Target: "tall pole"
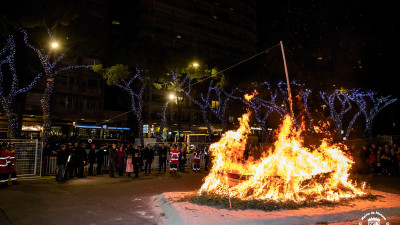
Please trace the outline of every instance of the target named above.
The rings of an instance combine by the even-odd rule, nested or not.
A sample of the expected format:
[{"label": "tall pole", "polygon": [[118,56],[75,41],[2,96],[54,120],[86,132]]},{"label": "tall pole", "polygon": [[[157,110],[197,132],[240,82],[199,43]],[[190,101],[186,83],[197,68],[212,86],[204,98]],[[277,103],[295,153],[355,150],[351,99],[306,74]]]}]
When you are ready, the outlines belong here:
[{"label": "tall pole", "polygon": [[291,117],[294,118],[292,103],[292,99],[290,86],[289,77],[288,73],[286,60],[284,50],[283,43],[284,42],[280,41],[281,48],[283,59],[285,72],[286,76],[288,92],[288,99],[290,110]]}]

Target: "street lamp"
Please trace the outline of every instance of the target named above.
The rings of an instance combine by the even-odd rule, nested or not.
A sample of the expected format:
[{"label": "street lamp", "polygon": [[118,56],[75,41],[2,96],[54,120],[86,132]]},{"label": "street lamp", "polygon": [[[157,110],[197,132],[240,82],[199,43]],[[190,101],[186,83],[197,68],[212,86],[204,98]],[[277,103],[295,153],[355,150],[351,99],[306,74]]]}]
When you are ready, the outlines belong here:
[{"label": "street lamp", "polygon": [[52,48],[55,49],[59,47],[59,44],[56,42],[52,42],[51,45]]},{"label": "street lamp", "polygon": [[169,96],[170,101],[171,100],[174,100],[175,98],[175,96],[172,92]]},{"label": "street lamp", "polygon": [[200,67],[198,66],[200,65],[196,62],[195,62],[192,64],[194,68]]}]

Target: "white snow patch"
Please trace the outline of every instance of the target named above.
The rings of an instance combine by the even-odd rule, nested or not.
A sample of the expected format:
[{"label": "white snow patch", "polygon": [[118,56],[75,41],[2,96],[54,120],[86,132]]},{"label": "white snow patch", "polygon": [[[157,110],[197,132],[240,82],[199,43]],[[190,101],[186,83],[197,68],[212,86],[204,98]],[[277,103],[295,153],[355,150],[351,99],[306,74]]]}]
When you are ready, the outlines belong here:
[{"label": "white snow patch", "polygon": [[400,216],[400,195],[393,194],[371,190],[372,193],[383,196],[374,201],[366,200],[355,200],[351,202],[351,206],[347,205],[341,206],[329,207],[323,206],[311,208],[302,208],[295,210],[280,210],[267,212],[258,210],[237,210],[219,209],[206,206],[202,206],[186,202],[178,202],[174,201],[190,193],[174,192],[170,192],[164,193],[155,197],[158,201],[154,202],[160,206],[154,210],[159,209],[164,213],[167,224],[228,224],[232,223],[237,224],[274,224],[278,225],[299,224],[315,224],[318,222],[326,221],[330,223],[339,223],[351,221],[358,223],[365,212],[372,210],[378,211],[387,217],[396,216]]}]

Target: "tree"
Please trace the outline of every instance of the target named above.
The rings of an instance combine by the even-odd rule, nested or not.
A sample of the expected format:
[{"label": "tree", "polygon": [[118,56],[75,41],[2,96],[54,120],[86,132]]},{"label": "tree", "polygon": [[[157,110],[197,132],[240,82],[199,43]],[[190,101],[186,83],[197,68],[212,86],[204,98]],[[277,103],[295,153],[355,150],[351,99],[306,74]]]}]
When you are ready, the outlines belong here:
[{"label": "tree", "polygon": [[159,113],[159,115],[161,119],[160,129],[159,130],[157,134],[157,142],[162,142],[162,137],[163,131],[167,124],[166,113],[167,108],[168,106],[168,102],[167,102],[163,105],[161,113]]},{"label": "tree", "polygon": [[[22,93],[28,92],[37,82],[41,78],[42,74],[40,73],[27,85],[23,88],[19,88],[19,79],[16,71],[15,60],[15,55],[16,51],[15,44],[13,35],[8,37],[7,43],[1,51],[0,54],[0,102],[2,107],[9,122],[9,134],[11,138],[18,138],[20,135],[19,127],[17,117],[13,107],[14,100],[17,94]],[[5,64],[8,64],[9,72],[11,79],[11,84],[7,83],[1,67]],[[5,57],[5,59],[1,58]],[[8,94],[5,93],[8,92]]]},{"label": "tree", "polygon": [[129,94],[131,110],[133,111],[136,117],[138,123],[139,137],[142,146],[144,146],[143,127],[143,120],[142,116],[143,104],[143,97],[146,86],[146,78],[142,76],[142,71],[136,68],[136,73],[132,74],[128,66],[120,64],[115,65],[105,69],[100,65],[93,66],[93,70],[96,72],[101,73],[106,81],[107,85],[114,85],[120,88]]},{"label": "tree", "polygon": [[[267,121],[270,116],[272,112],[277,112],[280,117],[282,118],[286,115],[290,114],[287,105],[288,104],[287,99],[287,92],[286,83],[282,82],[279,82],[276,88],[272,88],[271,84],[267,82],[264,82],[260,84],[254,83],[252,87],[255,91],[252,95],[253,97],[249,101],[242,97],[245,93],[239,90],[240,96],[230,95],[230,97],[239,100],[253,110],[255,118],[259,124],[265,137],[268,138],[268,133]],[[305,85],[292,80],[291,85],[297,89],[299,93],[299,100],[300,106],[302,113],[300,113],[301,116],[305,114],[309,121],[309,126],[312,130],[313,126],[313,119],[309,111],[308,98],[311,93],[311,89],[305,89]],[[296,122],[296,118],[293,118],[294,122]]]},{"label": "tree", "polygon": [[[182,93],[186,97],[201,109],[203,120],[206,124],[209,136],[209,140],[211,140],[212,131],[210,122],[208,118],[208,109],[211,107],[210,96],[212,90],[211,87],[219,87],[226,84],[225,76],[221,73],[218,72],[216,68],[209,69],[207,65],[201,65],[188,64],[184,60],[172,58],[176,60],[171,62],[171,65],[176,66],[175,69],[170,72],[158,77],[156,81],[153,84],[156,89],[166,89],[174,92],[177,99],[178,111],[178,131],[180,131],[181,125],[181,114],[180,99],[183,99]],[[195,92],[192,92],[192,87],[195,83],[197,87],[204,86],[200,84],[209,79],[214,80],[215,86],[211,82],[206,96],[202,94],[195,96]],[[222,110],[216,113],[226,113]]]},{"label": "tree", "polygon": [[252,97],[254,98],[249,101],[243,101],[246,105],[250,107],[254,112],[254,116],[261,128],[265,139],[267,139],[269,135],[268,132],[267,124],[267,120],[272,112],[274,111],[274,108],[269,105],[267,101],[258,97]]},{"label": "tree", "polygon": [[[253,97],[250,99],[242,97],[247,94],[240,90],[238,91],[239,95],[229,94],[231,98],[239,100],[248,107],[253,110],[254,114],[253,114],[255,119],[256,119],[260,126],[262,130],[263,134],[266,139],[268,138],[268,131],[266,123],[269,116],[274,110],[274,108],[270,106],[266,100],[259,96],[258,97],[259,94],[255,88],[253,94],[247,96],[249,96]],[[265,82],[262,84],[267,88],[262,90],[269,92],[270,88],[269,83]],[[256,86],[258,86],[257,83]]]},{"label": "tree", "polygon": [[364,116],[366,121],[365,128],[364,132],[366,137],[372,137],[372,129],[373,121],[379,112],[386,107],[391,104],[398,100],[396,99],[398,98],[393,98],[390,95],[385,97],[383,96],[378,96],[378,93],[374,91],[362,92],[361,92],[357,90],[353,93],[351,97],[356,103],[358,107]]},{"label": "tree", "polygon": [[[320,96],[327,106],[329,110],[330,115],[334,125],[337,136],[342,136],[344,131],[343,122],[344,115],[348,113],[352,109],[351,96],[350,92],[338,90],[334,90],[331,94],[323,91],[320,92]],[[353,117],[352,121],[349,125],[345,134],[347,138],[351,130],[351,127],[359,114],[356,113]]]},{"label": "tree", "polygon": [[220,120],[222,129],[222,132],[225,132],[226,128],[226,110],[231,99],[231,96],[234,96],[235,92],[239,90],[238,88],[235,88],[229,92],[228,92],[222,88],[224,87],[218,86],[213,86],[211,85],[213,81],[211,79],[210,83],[211,83],[209,87],[210,91],[214,91],[217,97],[218,101],[217,100],[217,105],[213,105],[212,102],[208,102],[208,106],[213,114]]},{"label": "tree", "polygon": [[[47,142],[50,133],[51,127],[51,97],[54,89],[55,77],[62,72],[67,70],[78,69],[82,68],[87,69],[93,67],[90,65],[73,65],[61,67],[59,65],[64,58],[64,54],[59,55],[56,59],[52,59],[53,53],[52,49],[41,49],[31,44],[28,40],[28,36],[26,31],[22,30],[24,37],[24,41],[27,47],[31,49],[36,53],[39,60],[44,71],[45,78],[46,80],[46,84],[41,101],[41,106],[43,114],[43,130],[41,134],[41,138],[43,142]],[[50,30],[48,30],[48,35],[50,40],[54,39]]]},{"label": "tree", "polygon": [[189,99],[196,105],[201,109],[202,115],[203,120],[206,125],[208,134],[208,141],[211,141],[211,139],[213,132],[211,126],[211,124],[208,118],[208,107],[210,99],[211,89],[212,85],[212,81],[210,81],[210,84],[208,90],[206,94],[200,93],[200,96],[196,98],[192,92],[191,94],[192,88],[192,83],[193,79],[191,79],[186,76],[186,78],[184,79],[182,84],[185,84],[185,81],[188,80],[187,83],[187,88],[183,88],[182,90]]}]

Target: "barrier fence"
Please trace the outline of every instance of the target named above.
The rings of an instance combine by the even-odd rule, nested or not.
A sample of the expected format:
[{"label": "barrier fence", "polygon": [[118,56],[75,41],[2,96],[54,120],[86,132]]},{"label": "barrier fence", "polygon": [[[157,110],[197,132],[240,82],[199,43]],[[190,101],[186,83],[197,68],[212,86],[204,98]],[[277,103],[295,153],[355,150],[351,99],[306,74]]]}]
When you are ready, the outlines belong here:
[{"label": "barrier fence", "polygon": [[[0,139],[0,142],[6,143],[14,145],[16,161],[15,165],[16,167],[16,171],[18,176],[48,175],[54,174],[56,173],[57,165],[56,156],[47,156],[42,159],[42,148],[43,150],[42,142],[36,139]],[[181,147],[185,144],[189,145],[186,150],[187,154],[187,159],[185,166],[191,168],[193,161],[193,154],[192,154],[194,147],[202,151],[208,143],[200,142],[194,142],[190,143],[177,143]],[[148,142],[153,148],[155,157],[152,165],[152,169],[159,169],[158,148],[160,147],[160,143],[152,142]],[[105,154],[104,158],[104,162],[102,166],[102,171],[109,171],[109,156]],[[201,156],[201,167],[204,168],[204,153]],[[170,143],[165,142],[166,146],[171,146],[175,143],[172,142]],[[87,172],[90,165],[86,165],[83,169]],[[167,160],[167,166],[168,166],[170,158],[168,155]],[[97,162],[94,166],[94,170],[98,169],[97,168]],[[88,152],[88,148],[86,151]]]},{"label": "barrier fence", "polygon": [[[52,175],[56,174],[57,167],[57,163],[56,156],[45,156],[43,162],[43,172],[42,170],[43,175]],[[109,169],[109,156],[105,154],[104,158],[104,162],[102,166],[102,171],[108,171]],[[185,164],[185,166],[190,168],[192,167],[193,159],[193,154],[187,154],[187,160]],[[154,157],[154,161],[151,166],[153,170],[158,170],[159,166],[159,157],[158,155]],[[204,168],[205,161],[204,159],[204,155],[202,155],[201,158],[201,167]],[[84,168],[84,172],[88,172],[89,164],[87,164]],[[167,166],[169,166],[170,158],[168,155],[167,160]],[[94,169],[92,170],[96,171],[97,167],[97,163],[94,164]]]},{"label": "barrier fence", "polygon": [[15,165],[16,172],[18,176],[39,175],[41,170],[42,162],[41,164],[42,158],[42,143],[35,139],[0,139],[0,142],[8,144],[13,144],[14,146],[16,160]]}]

